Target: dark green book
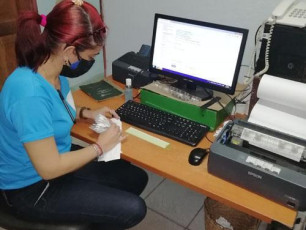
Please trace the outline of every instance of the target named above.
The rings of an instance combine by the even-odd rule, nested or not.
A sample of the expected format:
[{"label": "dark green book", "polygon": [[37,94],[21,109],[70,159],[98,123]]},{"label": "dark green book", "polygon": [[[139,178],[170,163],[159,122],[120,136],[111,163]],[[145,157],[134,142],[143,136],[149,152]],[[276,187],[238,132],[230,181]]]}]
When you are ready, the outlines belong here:
[{"label": "dark green book", "polygon": [[101,80],[101,81],[85,85],[81,85],[80,88],[81,90],[96,100],[98,100],[98,101],[113,97],[117,96],[122,94],[122,90],[120,90],[110,83],[104,80]]}]

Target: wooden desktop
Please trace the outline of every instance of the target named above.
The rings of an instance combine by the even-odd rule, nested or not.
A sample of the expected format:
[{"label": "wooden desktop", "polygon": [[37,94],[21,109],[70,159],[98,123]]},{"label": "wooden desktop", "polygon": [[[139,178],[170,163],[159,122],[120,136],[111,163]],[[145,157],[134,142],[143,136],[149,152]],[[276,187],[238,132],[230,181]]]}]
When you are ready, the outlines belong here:
[{"label": "wooden desktop", "polygon": [[[170,143],[169,147],[164,149],[134,136],[130,135],[122,143],[122,158],[161,176],[172,180],[182,185],[216,200],[268,223],[274,220],[287,226],[292,227],[298,212],[233,184],[208,173],[207,166],[207,157],[200,166],[193,166],[188,163],[188,156],[193,147],[147,131],[143,131],[149,134]],[[98,102],[90,97],[80,90],[76,90],[73,94],[75,102],[77,106],[86,106],[93,109],[105,106],[115,109],[124,103],[124,95]],[[89,143],[95,142],[97,134],[89,128],[90,124],[89,121],[79,121],[72,127],[72,136]],[[196,147],[209,148],[211,143],[205,137]],[[123,122],[123,131],[132,126]],[[207,136],[210,141],[214,139],[212,131]],[[124,85],[116,83],[121,87]],[[136,95],[136,90],[133,95]]]}]

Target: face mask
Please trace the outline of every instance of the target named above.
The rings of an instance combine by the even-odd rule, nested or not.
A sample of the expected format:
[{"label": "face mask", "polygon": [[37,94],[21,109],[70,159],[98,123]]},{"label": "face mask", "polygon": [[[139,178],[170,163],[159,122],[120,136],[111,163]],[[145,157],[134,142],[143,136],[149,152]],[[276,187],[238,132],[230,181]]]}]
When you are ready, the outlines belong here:
[{"label": "face mask", "polygon": [[64,65],[62,70],[60,74],[69,78],[75,78],[80,76],[84,74],[89,71],[89,70],[95,62],[95,60],[89,60],[81,59],[71,64],[70,66]]}]

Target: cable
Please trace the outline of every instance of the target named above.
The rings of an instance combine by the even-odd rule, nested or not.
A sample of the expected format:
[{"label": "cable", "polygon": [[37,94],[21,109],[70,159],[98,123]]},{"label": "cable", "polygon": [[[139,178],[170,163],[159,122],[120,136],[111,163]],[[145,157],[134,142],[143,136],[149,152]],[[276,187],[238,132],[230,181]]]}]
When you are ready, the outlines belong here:
[{"label": "cable", "polygon": [[234,112],[232,118],[229,119],[233,120],[237,117],[235,115],[236,113],[236,107],[237,109],[236,105],[237,105],[234,101]]},{"label": "cable", "polygon": [[[249,65],[249,69],[248,72],[246,76],[244,76],[244,84],[246,85],[250,84],[251,80],[252,82],[253,77],[251,76],[251,72],[253,69],[251,65],[251,64]],[[253,53],[251,57],[252,57],[250,61],[250,63],[252,63],[253,63],[254,58],[256,54],[256,45],[253,51]]]},{"label": "cable", "polygon": [[[226,109],[220,101],[219,100],[217,101],[218,103],[227,114],[230,118],[232,121],[232,118],[230,117],[232,112],[231,110],[230,112],[226,110]],[[235,99],[234,101],[233,98],[227,94],[224,95],[226,95],[230,98],[230,102],[231,101],[233,100],[234,106],[233,109],[234,107],[234,115],[236,112],[236,106]]]},{"label": "cable", "polygon": [[253,73],[255,68],[256,62],[256,55],[258,47],[258,46],[260,39],[259,40],[258,35],[261,29],[264,28],[266,21],[264,21],[257,29],[255,34],[254,45],[255,45],[253,50],[251,58],[248,72],[246,76],[244,76],[244,83],[245,85],[249,85],[252,81],[253,80],[253,76],[252,71]]},{"label": "cable", "polygon": [[242,63],[241,67],[249,67],[249,65],[243,64]]},{"label": "cable", "polygon": [[230,98],[230,100],[234,99],[228,94],[224,94]]},{"label": "cable", "polygon": [[271,24],[270,26],[269,33],[267,39],[265,54],[265,65],[264,69],[263,69],[255,74],[255,77],[259,77],[268,71],[269,67],[269,56],[271,41],[272,36],[275,24],[275,19],[274,19]]},{"label": "cable", "polygon": [[237,99],[237,104],[243,104],[247,102],[242,101],[245,99],[253,92],[251,91],[241,99]]},{"label": "cable", "polygon": [[[258,42],[262,40],[258,38],[258,35],[261,28],[263,30],[262,34],[264,31],[264,27],[267,21],[264,21],[258,28],[255,34],[255,39],[254,43],[255,42],[254,44],[256,48],[255,48],[257,51],[257,45],[260,43]],[[252,69],[255,69],[257,57],[256,56],[256,51],[253,58],[253,66],[254,68]]]},{"label": "cable", "polygon": [[212,143],[214,142],[210,140],[207,135],[208,133],[205,135],[205,138],[211,143]]}]

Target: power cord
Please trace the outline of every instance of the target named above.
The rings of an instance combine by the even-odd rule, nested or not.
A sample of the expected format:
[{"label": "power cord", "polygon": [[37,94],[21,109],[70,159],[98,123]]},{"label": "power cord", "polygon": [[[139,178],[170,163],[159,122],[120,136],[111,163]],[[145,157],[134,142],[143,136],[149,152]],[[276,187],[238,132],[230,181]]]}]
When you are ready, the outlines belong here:
[{"label": "power cord", "polygon": [[208,138],[207,134],[206,133],[205,138],[211,143],[213,143],[213,141]]},{"label": "power cord", "polygon": [[227,111],[227,110],[224,106],[219,100],[217,101],[218,103],[227,114],[227,116],[229,116],[232,121],[235,117],[236,111],[236,102],[235,98],[234,101],[233,99],[230,95],[226,94],[224,94],[230,98],[230,102],[231,101],[233,100],[234,105],[233,108],[234,110],[233,115],[234,113],[233,118],[231,115],[233,110],[231,111]]},{"label": "power cord", "polygon": [[265,65],[264,69],[263,69],[255,74],[255,77],[259,77],[268,71],[269,67],[269,56],[271,41],[272,36],[274,28],[276,22],[274,18],[270,26],[269,33],[266,38],[267,40],[265,54]]},{"label": "power cord", "polygon": [[256,62],[256,54],[258,49],[258,45],[260,40],[258,37],[258,34],[260,31],[264,26],[266,22],[265,20],[259,27],[258,27],[255,34],[254,43],[254,49],[253,49],[251,58],[249,66],[248,66],[249,68],[247,73],[244,77],[244,83],[245,85],[249,85],[252,82],[253,78],[253,73],[255,68]]},{"label": "power cord", "polygon": [[248,102],[249,101],[244,101],[244,99],[245,99],[253,92],[251,91],[241,99],[236,99],[236,104],[244,104]]}]

